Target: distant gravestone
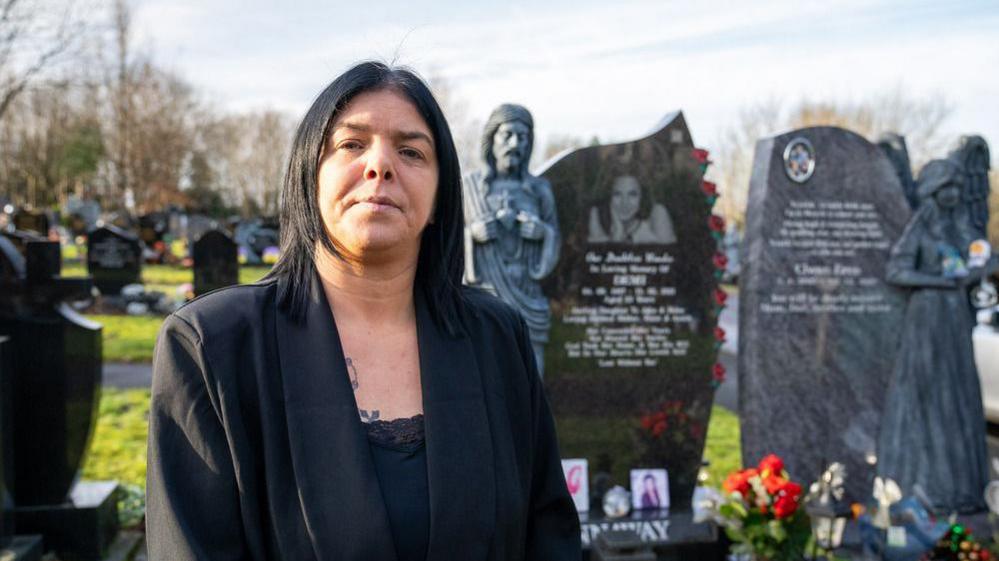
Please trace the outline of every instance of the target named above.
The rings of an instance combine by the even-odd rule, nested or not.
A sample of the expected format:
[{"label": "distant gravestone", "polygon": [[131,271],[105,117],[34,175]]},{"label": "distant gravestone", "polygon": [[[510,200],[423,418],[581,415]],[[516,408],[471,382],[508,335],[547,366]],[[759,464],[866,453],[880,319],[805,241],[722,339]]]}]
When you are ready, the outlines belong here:
[{"label": "distant gravestone", "polygon": [[716,274],[724,264],[716,249],[722,226],[711,214],[714,197],[702,179],[707,153],[695,149],[683,116],[677,112],[668,117],[654,134],[634,142],[582,148],[561,157],[539,175],[551,183],[563,240],[559,264],[542,286],[552,305],[551,338],[545,350],[545,383],[557,423],[563,458],[587,458],[592,472],[610,472],[615,482],[627,486],[630,468],[668,468],[671,505],[678,511],[689,507],[699,468],[714,394],[718,342],[717,317],[725,296],[717,290]]},{"label": "distant gravestone", "polygon": [[782,456],[792,477],[800,481],[814,481],[830,462],[841,462],[847,467],[847,490],[853,501],[862,501],[870,495],[880,419],[894,361],[905,302],[904,293],[885,284],[885,271],[889,253],[911,214],[894,165],[878,147],[850,131],[817,126],[758,141],[751,181],[740,285],[739,374],[741,432],[743,464],[754,464],[769,452]]},{"label": "distant gravestone", "polygon": [[194,291],[196,295],[201,295],[219,288],[238,284],[238,255],[237,245],[228,234],[220,230],[210,230],[201,236],[193,247]]},{"label": "distant gravestone", "polygon": [[43,212],[22,210],[14,215],[13,222],[15,229],[24,231],[33,232],[43,236],[47,236],[51,226],[49,216]]},{"label": "distant gravestone", "polygon": [[141,247],[137,236],[114,226],[104,226],[93,231],[88,235],[87,248],[87,261],[88,271],[98,289],[105,295],[117,295],[125,285],[140,282],[141,264]]}]

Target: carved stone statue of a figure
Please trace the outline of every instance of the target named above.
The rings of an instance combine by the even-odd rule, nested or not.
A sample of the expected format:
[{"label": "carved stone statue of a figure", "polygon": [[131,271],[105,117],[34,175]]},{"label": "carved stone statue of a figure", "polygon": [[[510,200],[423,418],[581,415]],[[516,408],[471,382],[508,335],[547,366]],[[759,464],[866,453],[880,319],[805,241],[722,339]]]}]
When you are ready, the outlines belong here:
[{"label": "carved stone statue of a figure", "polygon": [[980,385],[973,352],[971,310],[968,304],[966,288],[995,266],[993,261],[984,269],[967,267],[967,249],[976,236],[967,217],[968,207],[961,202],[967,179],[962,165],[952,159],[931,161],[921,171],[916,185],[920,206],[892,251],[887,268],[887,282],[911,290],[901,331],[901,339],[881,427],[878,454],[878,474],[895,480],[905,494],[912,494],[918,486],[937,513],[983,511],[983,490],[988,482],[987,451]]},{"label": "carved stone statue of a figure", "polygon": [[463,183],[465,220],[466,284],[481,287],[494,293],[519,311],[529,327],[539,372],[543,374],[544,346],[548,339],[551,315],[548,301],[542,292],[540,283],[555,267],[559,258],[560,236],[553,193],[547,180],[531,175],[527,169],[533,142],[533,118],[525,107],[504,103],[493,111],[486,124],[481,147],[485,168],[467,175]]}]

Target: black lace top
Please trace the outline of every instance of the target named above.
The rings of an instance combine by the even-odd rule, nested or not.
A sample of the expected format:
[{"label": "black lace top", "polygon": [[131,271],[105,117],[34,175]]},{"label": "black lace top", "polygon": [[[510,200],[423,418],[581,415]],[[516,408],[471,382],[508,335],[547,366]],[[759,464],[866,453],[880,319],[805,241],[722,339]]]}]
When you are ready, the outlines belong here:
[{"label": "black lace top", "polygon": [[364,423],[376,472],[389,520],[393,540],[399,561],[425,561],[429,538],[430,516],[423,414],[412,417],[387,421],[379,420]]}]

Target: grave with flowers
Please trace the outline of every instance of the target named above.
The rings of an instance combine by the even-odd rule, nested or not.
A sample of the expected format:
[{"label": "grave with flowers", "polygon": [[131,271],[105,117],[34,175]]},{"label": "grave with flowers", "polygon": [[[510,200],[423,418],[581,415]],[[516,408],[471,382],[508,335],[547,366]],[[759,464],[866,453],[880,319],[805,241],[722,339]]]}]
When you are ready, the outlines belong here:
[{"label": "grave with flowers", "polygon": [[[717,283],[728,261],[717,245],[726,228],[722,218],[711,213],[718,196],[716,186],[702,178],[710,162],[707,151],[696,148],[681,112],[669,115],[651,135],[633,142],[587,147],[567,153],[547,165],[539,175],[551,182],[563,241],[558,266],[542,283],[552,311],[550,340],[545,350],[544,380],[556,421],[563,458],[586,458],[591,476],[602,474],[605,482],[627,487],[631,469],[667,469],[671,515],[670,536],[683,534],[683,519],[691,527],[689,510],[699,471],[715,389],[724,379],[725,371],[716,359],[726,333],[716,323],[727,297]],[[690,533],[691,539],[714,540],[713,528],[704,525],[702,534]],[[588,516],[601,516],[599,502]],[[653,528],[647,537],[663,540]],[[584,516],[584,545],[589,540]]]},{"label": "grave with flowers", "polygon": [[911,212],[893,165],[878,147],[853,132],[833,127],[812,127],[758,141],[750,187],[740,286],[739,335],[739,403],[743,460],[748,466],[771,452],[781,455],[792,475],[812,482],[831,461],[843,463],[849,475],[845,489],[851,501],[864,502],[872,490],[880,423],[895,358],[906,294],[885,281],[890,250],[902,233]]}]

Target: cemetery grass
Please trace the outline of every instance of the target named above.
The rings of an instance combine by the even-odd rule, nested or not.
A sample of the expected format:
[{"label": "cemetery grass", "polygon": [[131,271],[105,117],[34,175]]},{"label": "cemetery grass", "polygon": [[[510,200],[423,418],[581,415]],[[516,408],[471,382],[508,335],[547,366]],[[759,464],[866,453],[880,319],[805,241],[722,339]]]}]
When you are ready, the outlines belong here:
[{"label": "cemetery grass", "polygon": [[[102,393],[97,424],[90,449],[83,468],[83,478],[90,480],[117,480],[121,485],[120,507],[123,527],[131,527],[140,523],[144,514],[147,437],[150,393],[148,389],[117,390],[105,388]],[[741,467],[738,416],[717,405],[712,411],[703,458],[710,461],[708,485],[720,487],[727,473]]]},{"label": "cemetery grass", "polygon": [[103,358],[105,362],[119,362],[136,363],[151,362],[157,334],[163,321],[162,317],[154,316],[96,315],[92,315],[87,317],[103,325]]},{"label": "cemetery grass", "polygon": [[[157,316],[97,315],[89,315],[88,318],[103,324],[103,357],[105,362],[117,362],[136,363],[151,362],[156,336],[164,318]],[[181,284],[193,282],[193,273],[191,269],[177,266],[163,265],[144,265],[142,272],[142,278],[147,290],[163,292],[171,297],[177,297],[177,289]],[[270,270],[270,266],[244,266],[239,269],[239,280],[242,285],[255,282],[261,278]],[[79,277],[86,276],[86,264],[78,263],[64,264],[62,274],[67,277]]]},{"label": "cemetery grass", "polygon": [[102,392],[97,423],[82,471],[83,480],[113,480],[118,482],[119,519],[123,528],[137,527],[143,521],[145,504],[146,448],[150,393],[148,389],[118,390],[104,388]]}]

